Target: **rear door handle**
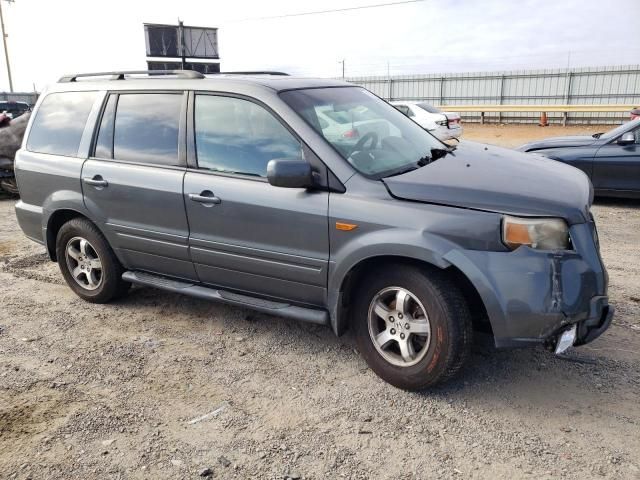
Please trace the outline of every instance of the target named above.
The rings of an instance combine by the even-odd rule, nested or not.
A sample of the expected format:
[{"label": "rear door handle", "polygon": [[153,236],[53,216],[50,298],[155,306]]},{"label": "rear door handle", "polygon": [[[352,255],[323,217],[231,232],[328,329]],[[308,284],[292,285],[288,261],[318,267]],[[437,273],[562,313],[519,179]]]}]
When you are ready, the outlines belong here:
[{"label": "rear door handle", "polygon": [[85,177],[83,177],[83,181],[87,184],[96,187],[106,187],[108,186],[108,182],[102,178],[103,177],[99,175],[95,175],[93,178]]},{"label": "rear door handle", "polygon": [[205,190],[199,194],[194,193],[190,193],[188,196],[190,200],[200,203],[204,204],[206,206],[216,205],[221,204],[221,199],[217,197],[209,190]]}]

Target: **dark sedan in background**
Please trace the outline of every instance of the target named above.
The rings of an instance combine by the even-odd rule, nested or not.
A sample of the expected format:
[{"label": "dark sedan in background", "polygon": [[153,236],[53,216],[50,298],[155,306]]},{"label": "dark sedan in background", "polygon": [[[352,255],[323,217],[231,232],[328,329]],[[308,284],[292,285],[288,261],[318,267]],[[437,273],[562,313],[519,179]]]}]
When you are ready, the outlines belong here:
[{"label": "dark sedan in background", "polygon": [[640,119],[636,119],[605,133],[598,133],[591,136],[576,136],[556,137],[529,143],[518,148],[519,151],[534,153],[569,164],[582,170],[588,175],[592,182],[596,195],[640,198]]}]

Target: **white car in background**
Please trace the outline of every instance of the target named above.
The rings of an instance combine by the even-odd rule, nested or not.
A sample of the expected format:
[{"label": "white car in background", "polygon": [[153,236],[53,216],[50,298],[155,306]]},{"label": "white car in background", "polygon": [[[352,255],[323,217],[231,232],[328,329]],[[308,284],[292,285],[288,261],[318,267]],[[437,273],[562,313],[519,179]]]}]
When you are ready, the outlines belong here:
[{"label": "white car in background", "polygon": [[431,105],[425,102],[416,102],[392,101],[391,104],[400,111],[413,120],[440,140],[443,141],[454,139],[459,139],[463,132],[460,114],[452,112],[443,112]]},{"label": "white car in background", "polygon": [[378,138],[384,138],[391,135],[389,123],[379,121],[373,113],[365,109],[341,110],[336,110],[331,106],[324,106],[315,108],[317,117],[323,136],[332,142],[336,142],[347,145],[354,145],[366,134],[370,132],[375,132]]}]

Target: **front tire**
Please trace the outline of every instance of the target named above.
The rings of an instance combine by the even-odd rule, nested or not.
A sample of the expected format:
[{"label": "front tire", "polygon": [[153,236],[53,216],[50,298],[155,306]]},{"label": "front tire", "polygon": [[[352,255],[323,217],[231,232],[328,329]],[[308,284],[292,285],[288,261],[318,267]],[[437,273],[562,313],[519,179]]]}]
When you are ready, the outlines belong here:
[{"label": "front tire", "polygon": [[460,370],[469,352],[472,340],[472,323],[467,303],[457,287],[444,272],[434,269],[424,269],[407,265],[390,264],[386,268],[370,273],[357,291],[353,312],[357,345],[368,366],[381,378],[396,387],[408,390],[420,390],[448,380]]},{"label": "front tire", "polygon": [[58,264],[62,274],[70,288],[82,299],[94,303],[106,303],[125,294],[130,286],[129,282],[124,282],[121,277],[124,270],[101,232],[89,220],[82,218],[74,218],[63,225],[58,232],[56,242],[56,252]]}]

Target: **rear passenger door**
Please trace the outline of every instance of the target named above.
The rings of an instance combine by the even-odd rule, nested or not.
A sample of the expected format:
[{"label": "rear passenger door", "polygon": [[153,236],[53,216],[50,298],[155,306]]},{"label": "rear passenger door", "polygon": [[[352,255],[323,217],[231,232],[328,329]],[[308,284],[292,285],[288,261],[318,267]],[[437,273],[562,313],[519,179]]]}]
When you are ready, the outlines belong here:
[{"label": "rear passenger door", "polygon": [[195,94],[193,103],[194,113],[189,116],[194,135],[190,137],[193,162],[185,177],[184,192],[190,230],[190,252],[199,278],[203,282],[225,288],[314,305],[324,304],[329,253],[328,226],[328,192],[276,187],[267,183],[266,172],[268,160],[280,158],[299,159],[303,156],[303,145],[274,115],[263,106],[245,98],[204,94]]},{"label": "rear passenger door", "polygon": [[182,195],[183,180],[186,168],[184,146],[187,93],[173,92],[131,92],[111,93],[106,101],[92,155],[84,164],[82,171],[83,192],[86,206],[103,228],[111,245],[128,268],[189,279],[196,279],[195,271],[188,252],[188,227]]}]

